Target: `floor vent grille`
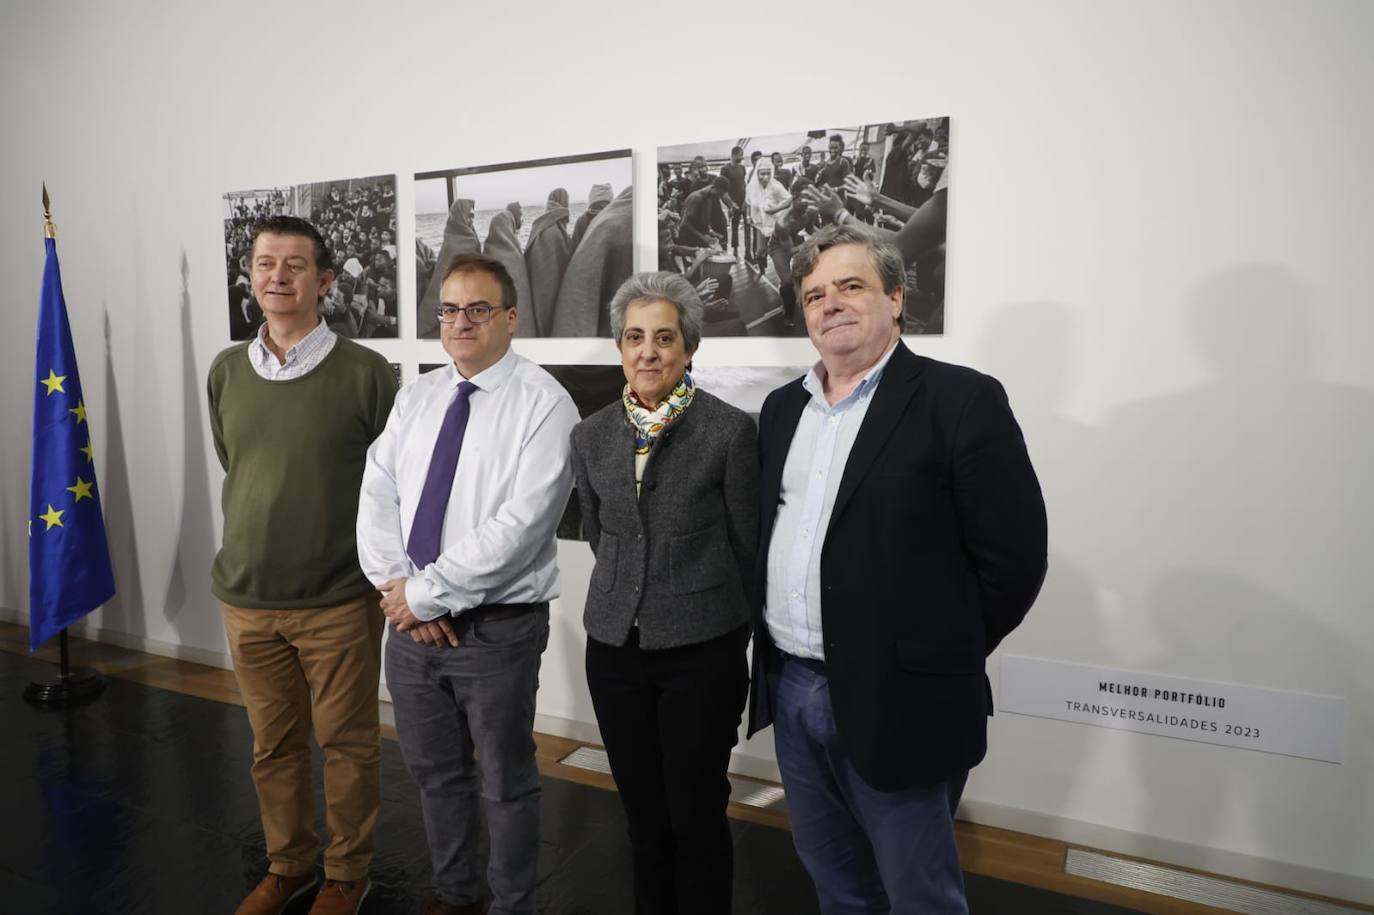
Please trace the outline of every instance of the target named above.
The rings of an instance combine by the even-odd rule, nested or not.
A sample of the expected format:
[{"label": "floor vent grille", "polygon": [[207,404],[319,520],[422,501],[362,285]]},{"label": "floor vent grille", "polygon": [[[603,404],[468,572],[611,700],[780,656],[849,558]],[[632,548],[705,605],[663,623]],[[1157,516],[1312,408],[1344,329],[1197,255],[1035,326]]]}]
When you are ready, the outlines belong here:
[{"label": "floor vent grille", "polygon": [[1179,870],[1160,865],[1125,859],[1070,847],[1066,854],[1064,869],[1065,873],[1191,902],[1251,915],[1362,915],[1357,910],[1338,905]]},{"label": "floor vent grille", "polygon": [[577,749],[562,759],[560,763],[564,765],[609,775],[611,771],[606,751],[584,746]]}]

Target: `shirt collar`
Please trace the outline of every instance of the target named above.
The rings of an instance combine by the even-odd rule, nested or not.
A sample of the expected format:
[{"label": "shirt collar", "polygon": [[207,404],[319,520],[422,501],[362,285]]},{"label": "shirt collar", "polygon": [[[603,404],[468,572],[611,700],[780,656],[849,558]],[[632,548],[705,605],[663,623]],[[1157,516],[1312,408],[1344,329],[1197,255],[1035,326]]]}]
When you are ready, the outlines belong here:
[{"label": "shirt collar", "polygon": [[465,380],[473,384],[477,389],[493,393],[514,373],[519,358],[513,348],[509,348],[497,362],[470,378],[464,379],[457,370],[456,364],[450,361],[446,368],[448,375],[448,384],[455,388]]},{"label": "shirt collar", "polygon": [[879,383],[885,368],[895,351],[899,337],[870,369],[847,397],[832,407],[825,400],[823,380],[825,369],[823,362],[818,360],[803,379],[803,386],[814,400],[818,399],[828,410],[846,403],[853,402],[868,395]]},{"label": "shirt collar", "polygon": [[[281,367],[292,364],[299,353],[317,346],[327,336],[334,332],[321,317],[315,328],[295,344],[286,350]],[[275,357],[265,343],[268,333],[268,326],[265,321],[259,328],[257,333],[249,348],[250,354],[257,364],[277,363]]]}]

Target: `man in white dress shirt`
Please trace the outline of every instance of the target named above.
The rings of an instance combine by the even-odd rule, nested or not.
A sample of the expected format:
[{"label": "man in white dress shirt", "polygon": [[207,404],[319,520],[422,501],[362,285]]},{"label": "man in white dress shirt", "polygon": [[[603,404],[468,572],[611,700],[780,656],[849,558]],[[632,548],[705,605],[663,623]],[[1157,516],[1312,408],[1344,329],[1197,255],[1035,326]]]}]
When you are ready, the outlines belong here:
[{"label": "man in white dress shirt", "polygon": [[[384,431],[370,449],[362,486],[357,530],[360,565],[380,592],[391,630],[384,663],[403,756],[419,787],[436,888],[425,912],[533,915],[539,831],[539,782],[532,731],[540,657],[549,637],[548,602],[560,590],[554,531],[572,490],[568,435],[580,417],[570,397],[551,375],[511,350],[510,342],[519,320],[514,282],[500,262],[477,254],[456,257],[440,286],[440,339],[453,364],[421,376],[400,392]],[[479,874],[479,792],[489,832],[491,908],[483,910]]]}]

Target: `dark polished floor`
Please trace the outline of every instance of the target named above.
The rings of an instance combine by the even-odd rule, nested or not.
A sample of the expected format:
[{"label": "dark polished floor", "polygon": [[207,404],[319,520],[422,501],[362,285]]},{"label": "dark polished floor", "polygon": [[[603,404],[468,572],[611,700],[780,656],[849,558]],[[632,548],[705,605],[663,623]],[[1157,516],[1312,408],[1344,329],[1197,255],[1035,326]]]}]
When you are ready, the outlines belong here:
[{"label": "dark polished floor", "polygon": [[[0,913],[35,913],[229,913],[266,868],[256,802],[248,772],[252,739],[244,709],[114,678],[94,703],[68,712],[35,709],[20,698],[27,682],[52,676],[52,664],[0,652],[0,811]],[[543,780],[543,835],[540,853],[539,911],[553,915],[618,915],[631,912],[627,842],[618,801],[612,792],[555,778]],[[395,742],[383,741],[383,802],[373,874],[375,886],[364,913],[414,913],[431,877],[416,791],[405,771]],[[736,820],[736,914],[805,915],[818,911],[810,882],[795,856],[787,831]],[[973,914],[1109,915],[1132,910],[969,874],[968,893]]]}]

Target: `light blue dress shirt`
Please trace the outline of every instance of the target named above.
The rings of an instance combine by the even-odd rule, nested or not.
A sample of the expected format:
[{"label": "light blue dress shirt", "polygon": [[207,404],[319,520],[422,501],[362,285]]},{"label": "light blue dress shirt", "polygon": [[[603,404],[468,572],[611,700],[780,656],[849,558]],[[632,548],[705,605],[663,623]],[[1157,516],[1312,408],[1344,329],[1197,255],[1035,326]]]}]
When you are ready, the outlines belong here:
[{"label": "light blue dress shirt", "polygon": [[822,380],[823,364],[817,363],[802,381],[811,396],[800,417],[784,467],[778,509],[767,556],[767,587],[764,617],[776,648],[795,657],[825,660],[822,628],[820,565],[822,547],[845,466],[884,369],[896,347],[894,343],[848,396],[833,406],[826,401]]}]

